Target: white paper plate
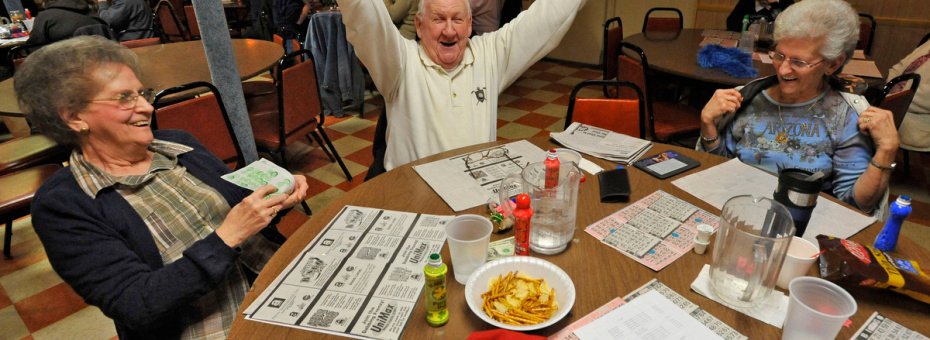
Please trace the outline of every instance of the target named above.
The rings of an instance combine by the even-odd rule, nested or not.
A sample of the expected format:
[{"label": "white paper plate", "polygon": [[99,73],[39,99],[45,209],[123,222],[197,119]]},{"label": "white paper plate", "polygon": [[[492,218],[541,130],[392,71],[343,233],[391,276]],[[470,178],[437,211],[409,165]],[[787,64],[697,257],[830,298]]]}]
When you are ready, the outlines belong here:
[{"label": "white paper plate", "polygon": [[[571,278],[559,267],[543,259],[527,256],[512,256],[484,264],[471,275],[465,285],[465,295],[468,305],[474,314],[486,322],[496,327],[518,331],[526,331],[544,328],[562,319],[573,307],[576,291]],[[560,308],[549,320],[535,325],[519,326],[505,324],[491,318],[482,309],[483,301],[481,294],[488,290],[488,283],[491,278],[495,278],[499,275],[504,275],[512,271],[519,271],[535,278],[544,278],[549,285],[555,290],[555,296]]]}]

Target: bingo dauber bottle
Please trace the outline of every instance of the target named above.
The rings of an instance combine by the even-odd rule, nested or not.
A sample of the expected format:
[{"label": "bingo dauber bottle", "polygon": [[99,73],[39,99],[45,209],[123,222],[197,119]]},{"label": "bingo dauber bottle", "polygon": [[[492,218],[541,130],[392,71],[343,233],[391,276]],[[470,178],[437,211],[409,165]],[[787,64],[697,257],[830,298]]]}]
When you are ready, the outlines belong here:
[{"label": "bingo dauber bottle", "polygon": [[449,318],[446,300],[447,293],[446,282],[447,266],[442,262],[441,255],[437,253],[433,253],[429,256],[427,264],[424,269],[425,279],[424,296],[426,311],[426,320],[429,325],[435,327],[441,326],[447,323]]},{"label": "bingo dauber bottle", "polygon": [[900,195],[890,206],[890,215],[886,221],[884,226],[878,235],[874,243],[874,247],[879,250],[885,252],[894,251],[901,227],[903,222],[911,212],[911,199],[905,195]]}]

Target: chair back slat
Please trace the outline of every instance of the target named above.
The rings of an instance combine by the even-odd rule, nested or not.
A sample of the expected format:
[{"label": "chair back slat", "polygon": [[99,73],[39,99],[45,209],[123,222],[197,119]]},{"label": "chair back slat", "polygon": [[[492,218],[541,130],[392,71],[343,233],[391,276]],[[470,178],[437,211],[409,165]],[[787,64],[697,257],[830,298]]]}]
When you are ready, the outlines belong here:
[{"label": "chair back slat", "polygon": [[573,121],[593,126],[604,128],[619,133],[636,137],[645,137],[640,135],[639,130],[640,119],[639,116],[639,100],[635,99],[588,98],[576,99],[575,104]]},{"label": "chair back slat", "polygon": [[[644,100],[639,87],[630,82],[615,80],[587,80],[577,84],[571,92],[568,110],[566,116],[565,129],[573,122],[577,122],[610,130],[619,133],[641,138],[645,138],[646,133],[644,124],[645,114]],[[632,93],[632,99],[605,98],[589,97],[579,98],[580,95],[585,95],[581,91],[586,88],[594,89],[607,87],[617,91],[618,88]]]},{"label": "chair back slat", "polygon": [[907,112],[916,92],[911,89],[907,89],[891,94],[887,95],[879,105],[879,107],[890,111],[893,113],[894,122],[896,128],[899,128]]},{"label": "chair back slat", "polygon": [[[642,32],[667,31],[673,31],[671,32],[681,31],[683,27],[683,14],[679,9],[667,7],[658,7],[649,9],[645,15],[643,23]],[[654,17],[651,15],[655,12],[662,12],[674,14],[674,17],[669,17],[665,16],[661,17]]]},{"label": "chair back slat", "polygon": [[175,13],[173,5],[167,0],[160,0],[155,8],[155,13],[158,19],[158,22],[164,35],[171,41],[184,41],[189,40],[189,38],[182,27]]},{"label": "chair back slat", "polygon": [[[622,21],[618,16],[605,22],[604,35],[604,44],[603,49],[604,53],[602,62],[604,63],[603,72],[603,80],[614,79],[617,75],[617,60],[616,58],[620,50],[620,42],[622,42],[623,36],[623,32]],[[617,22],[616,26],[611,27],[614,22]]]},{"label": "chair back slat", "polygon": [[[227,113],[216,88],[206,82],[196,82],[160,92],[157,96],[156,103],[156,110],[153,116],[153,129],[177,129],[189,132],[193,135],[212,153],[233,169],[244,166],[244,157],[236,139]],[[207,87],[209,92],[195,97],[163,106],[159,103],[167,95],[189,91],[201,87]]]},{"label": "chair back slat", "polygon": [[[279,80],[281,84],[281,105],[284,110],[280,110],[282,125],[287,139],[302,138],[301,134],[291,135],[291,133],[317,123],[319,117],[322,113],[322,107],[314,62],[308,50],[300,50],[285,57],[285,61],[292,58],[298,58],[304,55],[303,60],[289,67],[283,69]],[[306,53],[298,53],[304,51]]]},{"label": "chair back slat", "polygon": [[859,13],[860,23],[859,39],[857,43],[856,49],[862,49],[866,55],[871,54],[871,49],[874,38],[876,26],[876,21],[874,17],[868,14],[863,13]]},{"label": "chair back slat", "polygon": [[190,33],[192,37],[200,37],[201,34],[193,6],[191,5],[185,5],[184,8],[184,12],[187,19],[188,28]]}]

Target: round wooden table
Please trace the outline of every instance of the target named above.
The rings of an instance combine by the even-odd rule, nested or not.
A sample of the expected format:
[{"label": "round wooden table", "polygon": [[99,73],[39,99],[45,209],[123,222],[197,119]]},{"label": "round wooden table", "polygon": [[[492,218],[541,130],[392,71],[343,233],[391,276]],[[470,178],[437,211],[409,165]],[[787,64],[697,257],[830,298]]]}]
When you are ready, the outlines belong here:
[{"label": "round wooden table", "polygon": [[[212,82],[203,46],[201,41],[187,41],[181,42],[148,46],[132,49],[138,55],[141,71],[140,79],[144,85],[155,89],[156,91],[196,81]],[[232,39],[232,46],[241,80],[247,79],[255,76],[271,68],[284,54],[283,47],[270,41],[251,39]],[[0,115],[15,116],[23,116],[16,99],[13,84],[13,77],[0,82]]]},{"label": "round wooden table", "polygon": [[[779,339],[781,330],[728,308],[691,291],[689,287],[703,265],[711,261],[711,250],[702,255],[689,252],[659,272],[652,271],[584,232],[585,227],[622,208],[629,203],[605,204],[599,201],[597,176],[588,176],[580,189],[575,238],[565,252],[551,256],[532,254],[558,265],[572,277],[577,291],[576,300],[571,312],[563,319],[551,326],[531,333],[538,335],[551,335],[616,297],[621,297],[655,278],[751,339]],[[346,205],[350,205],[431,214],[451,215],[455,214],[409,165],[404,165],[377,177],[353,189],[314,214],[311,219],[292,235],[265,266],[241,306],[230,335],[230,339],[337,338],[331,335],[246,320],[241,313],[324,228],[329,221]],[[887,317],[924,334],[930,334],[930,311],[925,304],[891,291],[850,289],[858,304],[858,311],[852,318],[852,327],[841,330],[839,338],[849,338],[876,309]],[[464,286],[449,278],[448,283],[448,306],[451,317],[447,325],[436,328],[428,326],[424,319],[425,311],[422,301],[417,304],[404,331],[403,338],[429,339],[464,338],[473,332],[494,328],[472,314],[464,300]],[[660,189],[715,214],[720,211],[670,184],[672,180],[723,162],[725,158],[679,147],[657,144],[649,154],[671,149],[700,161],[701,167],[669,179],[659,180],[635,168],[630,168],[629,174],[632,190],[631,203]],[[930,254],[908,239],[901,237],[897,250],[922,263],[930,263]],[[432,161],[503,143],[499,142],[473,146],[447,152],[420,160],[416,164]],[[877,223],[852,238],[869,245],[881,227]],[[533,138],[531,142],[545,149],[554,146],[547,138]],[[614,163],[585,156],[605,168],[614,168]],[[485,214],[485,207],[476,207],[459,213]],[[492,241],[513,235],[509,234],[492,234]],[[444,259],[450,259],[447,246],[441,252]]]},{"label": "round wooden table", "polygon": [[[737,78],[717,69],[709,69],[700,67],[697,62],[697,55],[703,38],[702,33],[705,29],[684,29],[679,32],[671,32],[663,31],[639,33],[625,38],[623,41],[639,46],[645,52],[650,68],[656,71],[692,80],[719,88],[731,87],[745,84],[755,78]],[[758,72],[758,78],[776,74],[773,64],[765,64],[757,60],[753,60],[753,66]],[[878,78],[862,78],[872,87],[880,88],[884,83],[884,79]],[[878,65],[880,70],[887,70],[890,65]]]}]

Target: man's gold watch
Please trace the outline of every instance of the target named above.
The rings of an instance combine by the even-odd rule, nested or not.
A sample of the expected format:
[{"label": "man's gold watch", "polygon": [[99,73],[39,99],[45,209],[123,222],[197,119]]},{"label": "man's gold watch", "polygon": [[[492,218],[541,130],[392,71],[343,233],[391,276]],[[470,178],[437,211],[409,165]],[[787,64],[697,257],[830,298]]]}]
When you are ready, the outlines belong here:
[{"label": "man's gold watch", "polygon": [[877,162],[873,159],[870,159],[870,164],[875,167],[881,170],[889,170],[893,171],[896,167],[896,163],[894,162],[887,166],[882,165]]}]

